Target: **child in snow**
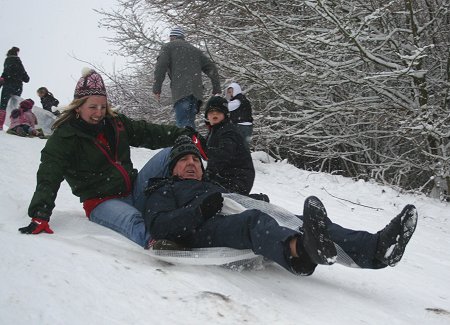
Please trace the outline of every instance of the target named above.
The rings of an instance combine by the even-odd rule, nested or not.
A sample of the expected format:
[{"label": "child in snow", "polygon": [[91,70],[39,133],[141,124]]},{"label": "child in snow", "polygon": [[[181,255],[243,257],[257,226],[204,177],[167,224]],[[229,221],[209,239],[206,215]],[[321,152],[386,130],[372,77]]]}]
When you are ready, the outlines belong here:
[{"label": "child in snow", "polygon": [[37,89],[37,94],[40,98],[41,103],[43,109],[53,113],[53,114],[57,116],[61,113],[55,108],[59,105],[59,102],[53,95],[46,87],[41,87]]},{"label": "child in snow", "polygon": [[101,75],[90,69],[83,69],[83,73],[76,86],[72,103],[65,108],[52,127],[54,131],[43,148],[38,172],[36,189],[28,209],[31,220],[28,226],[22,227],[18,231],[27,234],[52,233],[49,223],[55,204],[56,197],[62,181],[66,180],[75,196],[79,197],[87,216],[93,222],[115,230],[143,247],[147,247],[150,235],[146,230],[142,216],[145,200],[144,189],[151,177],[163,177],[167,169],[165,162],[169,152],[169,148],[161,150],[138,172],[134,167],[130,155],[130,146],[158,149],[173,145],[177,137],[183,134],[192,135],[192,131],[169,125],[158,125],[139,120],[134,120],[113,111],[107,99],[106,89]]},{"label": "child in snow", "polygon": [[226,99],[220,96],[212,96],[206,104],[205,113],[205,119],[209,121],[210,129],[206,141],[206,153],[208,158],[208,162],[206,170],[207,177],[211,180],[219,184],[229,191],[245,195],[249,194],[254,182],[255,176],[255,170],[250,152],[236,126],[230,120],[227,106],[228,104]]},{"label": "child in snow", "polygon": [[226,90],[226,97],[228,101],[228,109],[232,123],[236,124],[238,130],[241,134],[244,139],[247,146],[249,146],[251,141],[253,126],[252,110],[250,102],[242,92],[240,85],[237,83],[231,83]]},{"label": "child in snow", "polygon": [[31,112],[34,102],[32,99],[27,99],[20,102],[19,108],[15,109],[11,112],[10,119],[10,126],[7,133],[23,136],[42,136],[42,133],[35,129],[36,124],[38,123],[35,114]]}]

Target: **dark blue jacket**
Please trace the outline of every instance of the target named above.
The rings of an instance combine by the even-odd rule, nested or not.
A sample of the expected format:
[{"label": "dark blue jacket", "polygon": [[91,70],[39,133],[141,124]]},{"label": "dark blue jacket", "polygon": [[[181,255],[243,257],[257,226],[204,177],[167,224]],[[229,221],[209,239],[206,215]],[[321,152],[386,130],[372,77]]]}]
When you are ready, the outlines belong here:
[{"label": "dark blue jacket", "polygon": [[248,195],[252,189],[255,177],[255,171],[251,155],[249,149],[244,145],[244,140],[238,131],[236,125],[232,124],[229,119],[225,119],[223,122],[212,127],[206,141],[206,145],[208,160],[206,171],[206,175],[210,180],[218,183],[224,187],[230,192]]},{"label": "dark blue jacket", "polygon": [[144,215],[146,227],[154,239],[168,239],[176,242],[178,236],[184,234],[189,235],[200,225],[205,222],[205,218],[203,217],[199,206],[205,197],[215,192],[224,193],[226,190],[215,184],[206,181],[188,180],[182,180],[176,177],[173,177],[162,181],[146,194],[151,197],[147,200]]}]

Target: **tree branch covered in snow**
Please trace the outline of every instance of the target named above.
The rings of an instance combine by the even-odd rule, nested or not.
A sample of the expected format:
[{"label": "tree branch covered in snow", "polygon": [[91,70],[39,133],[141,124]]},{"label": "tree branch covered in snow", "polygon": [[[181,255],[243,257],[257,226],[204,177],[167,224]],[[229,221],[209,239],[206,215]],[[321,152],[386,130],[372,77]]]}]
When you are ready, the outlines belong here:
[{"label": "tree branch covered in snow", "polygon": [[[340,172],[345,175],[360,178],[374,178],[379,181],[406,188],[430,190],[430,178],[439,177],[450,183],[450,18],[450,4],[447,0],[337,1],[313,0],[307,1],[293,0],[235,0],[207,1],[134,0],[121,2],[121,11],[105,13],[104,25],[115,30],[118,36],[110,40],[123,52],[148,67],[154,65],[165,27],[177,25],[185,29],[189,41],[205,49],[217,64],[224,80],[234,80],[240,83],[253,104],[256,117],[254,147],[268,151],[278,158],[287,158],[300,167],[317,170]],[[150,96],[151,79],[143,91]],[[157,17],[159,24],[155,24],[149,17]]]}]

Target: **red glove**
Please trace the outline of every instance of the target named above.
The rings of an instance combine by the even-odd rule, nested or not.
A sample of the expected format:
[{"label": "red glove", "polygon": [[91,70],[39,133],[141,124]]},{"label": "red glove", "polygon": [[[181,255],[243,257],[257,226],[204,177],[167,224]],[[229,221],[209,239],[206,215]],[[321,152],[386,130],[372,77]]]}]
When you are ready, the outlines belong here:
[{"label": "red glove", "polygon": [[28,226],[17,229],[23,234],[38,234],[44,231],[47,233],[52,234],[54,233],[52,229],[50,228],[47,220],[45,220],[37,218],[32,218],[31,222]]},{"label": "red glove", "polygon": [[192,134],[192,141],[198,149],[199,150],[202,157],[205,161],[209,160],[204,150],[203,149],[200,139],[194,134],[193,136]]}]

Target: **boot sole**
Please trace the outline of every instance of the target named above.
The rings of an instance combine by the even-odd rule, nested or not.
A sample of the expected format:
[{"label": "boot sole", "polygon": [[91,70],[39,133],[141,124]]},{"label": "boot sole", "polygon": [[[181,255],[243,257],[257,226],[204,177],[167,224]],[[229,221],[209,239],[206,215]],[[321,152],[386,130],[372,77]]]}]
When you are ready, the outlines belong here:
[{"label": "boot sole", "polygon": [[406,205],[400,214],[401,216],[401,232],[398,237],[396,243],[391,246],[386,252],[384,258],[385,263],[390,266],[394,266],[401,260],[404,253],[405,249],[415,230],[417,225],[418,217],[417,211],[414,205]]},{"label": "boot sole", "polygon": [[311,196],[306,199],[304,204],[303,223],[304,236],[305,238],[304,245],[305,249],[310,257],[315,263],[325,265],[331,265],[336,262],[337,254],[336,248],[334,243],[330,237],[327,228],[327,222],[326,218],[327,214],[326,210],[321,201],[316,196]]}]

